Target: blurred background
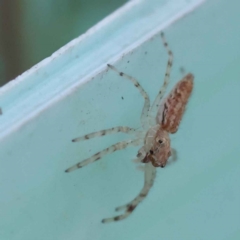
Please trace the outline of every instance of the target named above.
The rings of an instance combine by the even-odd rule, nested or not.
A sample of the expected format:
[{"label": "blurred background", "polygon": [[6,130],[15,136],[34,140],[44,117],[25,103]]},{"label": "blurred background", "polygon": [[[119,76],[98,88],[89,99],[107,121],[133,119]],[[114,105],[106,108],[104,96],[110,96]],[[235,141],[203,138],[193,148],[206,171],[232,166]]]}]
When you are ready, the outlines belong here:
[{"label": "blurred background", "polygon": [[13,79],[45,58],[73,39],[79,36],[105,17],[128,1],[126,0],[40,0],[0,0],[0,86]]}]

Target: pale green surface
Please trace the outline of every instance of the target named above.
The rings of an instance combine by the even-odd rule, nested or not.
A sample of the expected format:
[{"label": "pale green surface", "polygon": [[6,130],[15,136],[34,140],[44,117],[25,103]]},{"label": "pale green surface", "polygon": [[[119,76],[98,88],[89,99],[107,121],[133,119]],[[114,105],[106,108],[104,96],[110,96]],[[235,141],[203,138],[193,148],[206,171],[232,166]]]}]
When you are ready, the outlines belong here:
[{"label": "pale green surface", "polygon": [[[17,102],[11,105],[9,96],[19,96],[19,89],[13,95],[10,89],[3,93],[3,113],[1,125],[6,127],[1,143],[0,156],[0,176],[1,202],[0,239],[22,239],[26,240],[59,239],[132,239],[170,240],[187,239],[240,239],[240,192],[239,187],[240,165],[239,157],[240,153],[240,107],[240,60],[239,3],[235,0],[230,6],[227,0],[213,0],[205,3],[194,12],[181,19],[165,30],[166,37],[173,51],[175,58],[170,87],[180,78],[179,67],[183,66],[195,75],[194,91],[178,133],[172,136],[172,145],[178,152],[178,161],[159,171],[155,184],[147,199],[136,210],[130,218],[122,222],[105,225],[101,224],[101,218],[113,215],[115,207],[133,199],[143,185],[143,173],[135,170],[135,166],[130,160],[134,158],[137,149],[133,148],[109,155],[99,162],[70,174],[62,172],[74,163],[123,138],[117,135],[81,143],[71,143],[70,139],[89,132],[119,125],[139,126],[139,117],[143,102],[141,97],[133,86],[111,72],[101,74],[80,88],[78,84],[72,92],[44,110],[44,105],[38,106],[44,111],[37,113],[37,106],[33,120],[24,122],[22,127],[8,130],[11,125],[6,123],[14,114],[13,110],[18,108]],[[158,35],[125,56],[115,66],[137,78],[153,99],[161,84],[164,74],[167,57]],[[42,94],[43,100],[45,96],[41,91],[36,99]],[[23,100],[27,102],[26,92]]]}]

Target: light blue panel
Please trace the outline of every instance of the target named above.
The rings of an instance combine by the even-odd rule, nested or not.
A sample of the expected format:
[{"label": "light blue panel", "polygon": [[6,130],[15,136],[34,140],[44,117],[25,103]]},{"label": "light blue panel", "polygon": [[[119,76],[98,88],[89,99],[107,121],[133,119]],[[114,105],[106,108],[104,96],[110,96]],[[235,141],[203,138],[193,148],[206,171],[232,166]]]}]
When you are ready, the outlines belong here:
[{"label": "light blue panel", "polygon": [[[0,157],[0,187],[1,191],[0,206],[0,239],[16,240],[77,239],[132,239],[170,240],[187,239],[240,239],[240,193],[239,186],[240,164],[239,158],[240,152],[240,107],[240,52],[239,11],[240,5],[238,1],[217,0],[207,1],[183,18],[181,17],[202,1],[150,1],[133,1],[92,29],[84,36],[74,41],[12,82],[1,89],[0,103],[3,111],[0,121],[1,142]],[[158,170],[158,175],[153,188],[147,198],[134,212],[131,217],[121,222],[103,225],[100,219],[114,215],[114,208],[134,198],[143,185],[143,175],[131,161],[136,154],[137,148],[132,148],[107,156],[102,160],[83,169],[68,174],[64,173],[65,168],[126,137],[121,134],[79,143],[72,143],[70,139],[90,132],[120,125],[138,127],[143,100],[135,87],[106,68],[106,63],[111,63],[123,71],[136,77],[153,99],[162,84],[167,61],[167,54],[161,43],[159,31],[163,29],[174,55],[174,63],[169,90],[182,77],[178,68],[183,67],[195,75],[194,91],[178,133],[172,136],[172,146],[178,151],[178,161]]]}]

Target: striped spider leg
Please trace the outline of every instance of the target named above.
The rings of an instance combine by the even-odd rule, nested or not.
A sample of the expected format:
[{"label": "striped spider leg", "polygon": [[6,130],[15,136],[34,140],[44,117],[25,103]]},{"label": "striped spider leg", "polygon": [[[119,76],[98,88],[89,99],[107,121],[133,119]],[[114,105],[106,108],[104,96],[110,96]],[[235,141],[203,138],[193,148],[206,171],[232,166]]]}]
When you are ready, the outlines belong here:
[{"label": "striped spider leg", "polygon": [[150,163],[146,163],[144,166],[144,185],[142,189],[138,195],[130,202],[124,205],[120,206],[115,209],[117,211],[124,211],[124,213],[120,215],[110,218],[103,219],[102,222],[103,223],[108,223],[110,222],[122,220],[128,217],[138,205],[147,195],[149,191],[153,184],[156,174],[156,168]]},{"label": "striped spider leg", "polygon": [[84,136],[73,139],[72,142],[77,142],[120,132],[128,134],[132,136],[132,139],[117,143],[70,167],[64,172],[70,172],[79,168],[81,168],[100,159],[104,156],[113,152],[124,149],[128,147],[141,145],[137,155],[137,162],[144,163],[144,185],[137,197],[136,197],[130,202],[122,206],[116,208],[116,211],[124,210],[123,214],[110,218],[103,219],[102,222],[107,223],[124,219],[128,217],[138,205],[147,195],[153,184],[156,174],[156,167],[164,167],[166,164],[168,159],[172,154],[170,143],[169,133],[173,133],[176,132],[185,108],[186,104],[191,92],[193,80],[193,76],[189,74],[180,81],[166,99],[161,103],[169,81],[173,58],[173,55],[164,37],[163,33],[161,33],[161,37],[168,54],[168,61],[163,84],[151,107],[150,104],[150,100],[148,95],[136,79],[122,72],[120,72],[112,65],[108,64],[109,68],[114,71],[120,76],[132,82],[144,99],[144,104],[141,116],[141,129],[136,129],[124,126],[120,126],[88,134]]}]

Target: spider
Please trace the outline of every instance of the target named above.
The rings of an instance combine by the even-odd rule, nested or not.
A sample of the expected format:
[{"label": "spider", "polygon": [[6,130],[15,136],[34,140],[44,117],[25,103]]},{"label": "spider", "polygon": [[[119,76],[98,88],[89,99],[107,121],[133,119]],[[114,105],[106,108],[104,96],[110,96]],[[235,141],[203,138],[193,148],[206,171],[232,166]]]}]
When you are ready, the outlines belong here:
[{"label": "spider", "polygon": [[161,33],[161,37],[164,46],[168,54],[168,61],[163,84],[151,106],[149,96],[136,79],[122,72],[120,72],[113,66],[108,63],[107,67],[114,71],[120,76],[132,82],[144,99],[144,104],[141,116],[141,129],[136,129],[125,126],[120,126],[91,133],[84,136],[73,139],[72,142],[77,142],[120,132],[128,134],[133,136],[132,139],[120,142],[117,143],[70,167],[64,172],[69,172],[83,167],[100,159],[104,156],[113,152],[124,149],[131,146],[143,146],[139,149],[135,162],[144,163],[143,167],[144,173],[144,185],[141,191],[133,200],[126,204],[116,208],[116,211],[124,211],[123,213],[114,217],[102,219],[102,223],[107,223],[122,220],[129,216],[143,199],[148,195],[149,191],[153,184],[156,174],[156,167],[165,167],[166,163],[170,156],[175,154],[171,148],[169,134],[169,133],[173,134],[177,131],[187,103],[193,88],[193,82],[194,76],[190,73],[186,74],[175,86],[168,96],[161,102],[169,82],[171,69],[173,60],[173,56],[172,52],[169,48],[163,33]]}]

